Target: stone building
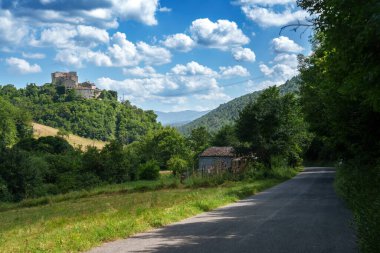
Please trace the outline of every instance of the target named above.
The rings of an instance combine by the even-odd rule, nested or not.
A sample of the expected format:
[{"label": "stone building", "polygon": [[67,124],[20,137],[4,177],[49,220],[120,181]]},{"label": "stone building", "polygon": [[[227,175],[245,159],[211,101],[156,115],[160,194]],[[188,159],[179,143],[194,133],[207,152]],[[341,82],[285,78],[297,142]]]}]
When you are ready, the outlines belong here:
[{"label": "stone building", "polygon": [[78,83],[78,77],[77,72],[55,72],[51,74],[52,78],[52,84],[56,85],[57,86],[64,86],[66,90],[74,89],[78,95],[88,99],[91,98],[96,98],[100,95],[101,91],[101,90],[97,88],[95,84],[87,81],[82,83]]},{"label": "stone building", "polygon": [[199,169],[203,172],[207,172],[207,173],[223,171],[228,170],[232,168],[232,161],[235,157],[234,150],[232,147],[211,147],[203,151],[199,156]]},{"label": "stone building", "polygon": [[203,173],[222,173],[228,171],[234,173],[238,173],[244,170],[246,166],[249,159],[248,157],[238,157],[233,147],[210,147],[203,151],[199,156],[199,170]]}]

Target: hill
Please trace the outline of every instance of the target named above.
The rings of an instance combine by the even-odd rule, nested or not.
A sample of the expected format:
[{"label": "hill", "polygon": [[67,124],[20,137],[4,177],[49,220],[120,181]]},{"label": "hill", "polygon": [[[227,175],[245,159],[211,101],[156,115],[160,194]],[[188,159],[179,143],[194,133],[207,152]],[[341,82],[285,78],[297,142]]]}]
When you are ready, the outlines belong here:
[{"label": "hill", "polygon": [[[97,149],[101,149],[108,143],[102,141],[85,138],[76,135],[70,134],[69,135],[64,137],[72,146],[76,147],[80,147],[80,146],[84,148],[88,146],[93,146],[99,148]],[[51,127],[36,123],[32,123],[33,129],[33,135],[38,138],[40,137],[49,136],[57,136],[59,130]]]},{"label": "hill", "polygon": [[[182,126],[178,127],[178,130],[184,134],[189,134],[192,129],[202,126],[206,127],[207,131],[213,132],[217,131],[223,126],[228,124],[232,124],[237,118],[241,110],[250,103],[254,101],[259,95],[263,91],[261,90],[241,96],[221,105],[215,109],[209,112],[203,116]],[[282,94],[290,92],[297,92],[299,89],[299,77],[294,77],[279,87]]]},{"label": "hill", "polygon": [[204,115],[210,111],[202,111],[184,110],[186,111],[170,112],[166,112],[154,111],[157,116],[157,120],[163,124],[163,125],[180,126],[190,122]]},{"label": "hill", "polygon": [[82,137],[106,141],[116,139],[126,143],[133,142],[143,136],[150,130],[159,128],[160,124],[156,120],[156,116],[153,111],[145,111],[137,107],[132,105],[127,101],[121,103],[117,101],[117,96],[116,92],[103,90],[98,99],[84,99],[73,90],[65,91],[51,84],[46,84],[42,86],[38,86],[34,84],[29,84],[24,88],[18,89],[11,85],[0,86],[0,96],[9,101],[14,105],[30,113],[34,122],[55,128],[63,129]]}]

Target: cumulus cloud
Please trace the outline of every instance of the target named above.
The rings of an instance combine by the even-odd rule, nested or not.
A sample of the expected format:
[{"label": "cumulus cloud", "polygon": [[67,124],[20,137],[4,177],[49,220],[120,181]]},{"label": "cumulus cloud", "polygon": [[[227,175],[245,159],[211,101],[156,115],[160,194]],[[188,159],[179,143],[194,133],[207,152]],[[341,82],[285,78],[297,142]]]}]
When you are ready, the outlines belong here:
[{"label": "cumulus cloud", "polygon": [[279,36],[281,37],[275,38],[272,40],[272,44],[275,51],[280,52],[287,52],[296,53],[301,52],[304,48],[299,45],[292,40],[287,37],[283,36]]},{"label": "cumulus cloud", "polygon": [[57,24],[56,26],[43,29],[40,33],[38,37],[34,36],[30,43],[33,46],[41,47],[46,46],[53,46],[60,49],[65,48],[74,48],[78,46],[91,47],[95,47],[99,44],[105,44],[109,42],[109,35],[107,31],[96,27],[80,25],[76,26],[66,24],[64,25]]},{"label": "cumulus cloud", "polygon": [[249,19],[263,27],[279,26],[283,26],[293,22],[295,23],[299,21],[304,21],[308,15],[307,11],[302,10],[292,11],[288,9],[281,12],[277,12],[271,9],[264,8],[256,6],[243,6],[242,9],[248,19]]},{"label": "cumulus cloud", "polygon": [[134,20],[149,25],[156,25],[157,21],[155,15],[159,8],[158,0],[93,0],[90,5],[86,0],[53,1],[47,0],[42,1],[36,0],[32,1],[16,0],[2,0],[2,8],[11,11],[15,16],[33,20],[38,20],[44,23],[58,23],[97,26],[110,28],[114,28],[118,26],[118,20]]},{"label": "cumulus cloud", "polygon": [[[0,40],[0,45],[3,44],[12,45],[19,44],[28,34],[28,29],[26,25],[16,20],[10,11],[0,9],[0,35],[1,33]],[[1,5],[1,0],[0,3]]]},{"label": "cumulus cloud", "polygon": [[165,40],[161,42],[163,43],[162,44],[168,48],[173,49],[180,51],[187,52],[193,49],[194,45],[195,47],[195,43],[188,35],[181,33],[176,34],[167,36]]},{"label": "cumulus cloud", "polygon": [[232,50],[233,58],[238,61],[241,61],[254,62],[256,58],[255,53],[251,50],[252,49],[239,47]]},{"label": "cumulus cloud", "polygon": [[138,42],[137,45],[137,49],[139,52],[139,57],[140,55],[142,61],[149,65],[162,65],[171,62],[171,57],[172,57],[171,53],[167,49],[157,46],[148,45],[147,43],[143,42]]},{"label": "cumulus cloud", "polygon": [[220,75],[223,77],[237,77],[235,76],[245,77],[250,75],[249,71],[245,68],[239,65],[235,65],[235,66],[222,67],[218,68],[220,69]]},{"label": "cumulus cloud", "polygon": [[272,66],[269,66],[265,64],[260,64],[259,67],[261,72],[266,76],[272,78],[271,80],[280,83],[282,83],[291,78],[299,73],[297,67],[298,66],[297,55],[293,54],[280,54],[275,57],[273,61]]},{"label": "cumulus cloud", "polygon": [[[304,21],[309,15],[306,11],[297,9],[296,6],[296,0],[238,0],[233,3],[241,5],[241,9],[248,19],[254,22],[263,27],[282,26],[300,21]],[[276,8],[273,7],[276,6]]]},{"label": "cumulus cloud", "polygon": [[233,3],[245,5],[250,4],[263,5],[267,6],[280,5],[291,4],[295,4],[296,2],[296,0],[238,0]]},{"label": "cumulus cloud", "polygon": [[160,7],[159,10],[159,12],[170,12],[173,10],[167,7]]},{"label": "cumulus cloud", "polygon": [[39,53],[30,53],[22,52],[22,57],[30,59],[44,59],[46,57],[45,54]]},{"label": "cumulus cloud", "polygon": [[78,36],[79,38],[83,38],[84,39],[98,42],[103,43],[108,43],[109,41],[109,35],[107,31],[103,29],[100,29],[96,27],[80,25],[77,28]]},{"label": "cumulus cloud", "polygon": [[239,65],[234,66],[222,67],[217,71],[196,62],[190,62],[186,64],[177,64],[168,72],[161,74],[156,72],[153,68],[148,66],[142,67],[124,68],[123,73],[129,77],[121,81],[106,77],[98,78],[97,83],[100,88],[117,90],[120,93],[126,94],[128,99],[135,103],[154,101],[169,104],[177,104],[182,101],[183,103],[189,99],[198,103],[203,106],[231,99],[224,91],[223,87],[219,86],[218,80],[235,76],[236,77],[249,76],[248,70]]},{"label": "cumulus cloud", "polygon": [[113,10],[120,18],[125,19],[131,19],[136,20],[148,25],[157,25],[157,21],[155,17],[155,14],[158,8],[158,0],[112,0],[113,6],[112,5]]},{"label": "cumulus cloud", "polygon": [[95,51],[92,47],[85,47],[79,44],[70,44],[69,38],[65,46],[60,47],[61,44],[56,45],[59,49],[56,55],[55,60],[69,66],[82,67],[87,63],[91,63],[97,66],[110,67],[131,67],[138,66],[141,62],[150,65],[162,65],[170,62],[172,56],[170,52],[165,48],[148,44],[144,42],[137,42],[136,44],[128,40],[125,34],[117,31],[109,40],[110,42],[106,50],[99,50]]},{"label": "cumulus cloud", "polygon": [[159,76],[161,75],[159,74],[157,74],[154,68],[150,66],[141,67],[137,66],[138,67],[130,68],[123,68],[123,74],[130,76],[144,77]]},{"label": "cumulus cloud", "polygon": [[216,72],[209,68],[198,63],[194,61],[187,63],[186,65],[178,64],[170,70],[175,74],[180,75],[207,75],[212,76],[216,75]]},{"label": "cumulus cloud", "polygon": [[250,41],[248,37],[240,30],[235,22],[227,20],[218,20],[215,22],[210,21],[208,18],[194,20],[189,28],[191,35],[192,39],[198,44],[204,46],[226,50],[235,47],[241,46],[246,44]]},{"label": "cumulus cloud", "polygon": [[41,72],[41,67],[37,64],[31,64],[25,60],[23,59],[12,57],[5,59],[7,65],[9,66],[9,70],[12,71],[22,74],[28,74]]}]

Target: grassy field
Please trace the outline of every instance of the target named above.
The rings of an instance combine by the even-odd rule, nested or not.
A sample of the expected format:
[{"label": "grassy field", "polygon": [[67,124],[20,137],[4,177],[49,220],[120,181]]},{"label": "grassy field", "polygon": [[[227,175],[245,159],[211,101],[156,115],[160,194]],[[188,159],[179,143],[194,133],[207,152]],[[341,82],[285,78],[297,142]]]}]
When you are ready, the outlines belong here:
[{"label": "grassy field", "polygon": [[229,203],[263,190],[284,181],[285,177],[242,182],[233,182],[227,181],[217,187],[201,188],[195,188],[191,185],[180,185],[176,179],[166,176],[163,180],[150,182],[142,181],[117,185],[100,187],[87,192],[75,192],[52,197],[48,202],[36,202],[34,207],[22,207],[17,204],[9,205],[0,212],[0,252],[79,252],[87,250],[104,242],[127,237],[133,234],[162,226]]},{"label": "grassy field", "polygon": [[[84,138],[76,135],[71,134],[67,137],[64,137],[71,145],[75,147],[79,147],[80,146],[84,148],[88,146],[94,146],[98,148],[98,149],[102,149],[107,143],[102,141],[89,139],[88,138]],[[58,129],[36,123],[32,123],[33,127],[33,132],[35,137],[54,136],[56,136],[58,132]]]}]

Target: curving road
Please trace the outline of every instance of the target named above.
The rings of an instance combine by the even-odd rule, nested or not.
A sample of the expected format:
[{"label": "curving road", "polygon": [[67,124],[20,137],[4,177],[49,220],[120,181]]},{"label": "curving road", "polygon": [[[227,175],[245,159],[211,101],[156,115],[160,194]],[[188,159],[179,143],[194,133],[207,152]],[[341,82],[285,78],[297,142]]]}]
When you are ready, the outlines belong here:
[{"label": "curving road", "polygon": [[168,226],[145,233],[138,234],[130,238],[107,243],[88,252],[94,253],[149,252],[176,252],[180,253],[211,252],[256,252],[260,253],[273,252],[303,252],[307,253],[316,252],[324,252],[329,253],[336,252],[349,253],[358,251],[354,232],[350,225],[352,217],[350,211],[346,209],[343,203],[334,192],[333,184],[335,173],[334,168],[322,168],[312,167],[305,170],[294,178],[256,195],[227,206],[185,220]]}]

